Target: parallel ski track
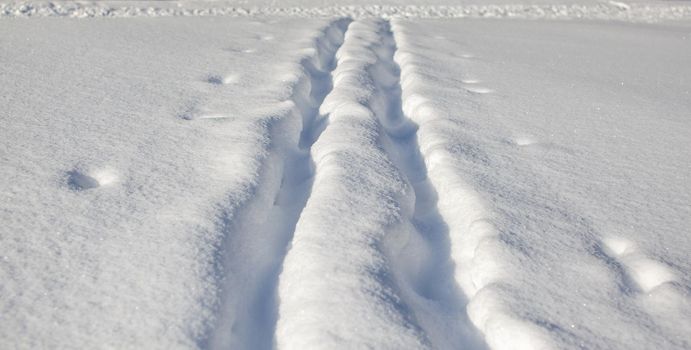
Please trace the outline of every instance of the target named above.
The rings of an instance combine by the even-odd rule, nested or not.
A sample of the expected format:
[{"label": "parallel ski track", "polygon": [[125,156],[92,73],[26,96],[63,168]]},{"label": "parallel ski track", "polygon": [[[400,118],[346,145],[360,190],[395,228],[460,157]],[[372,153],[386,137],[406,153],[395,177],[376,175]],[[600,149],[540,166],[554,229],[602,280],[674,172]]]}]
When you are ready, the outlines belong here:
[{"label": "parallel ski track", "polygon": [[[429,180],[416,135],[417,126],[403,115],[401,101],[400,72],[393,58],[397,46],[387,20],[362,20],[353,23],[338,56],[339,60],[334,75],[337,82],[321,108],[323,116],[328,122],[322,138],[313,149],[317,170],[315,186],[297,225],[292,248],[287,257],[279,288],[281,315],[300,315],[300,319],[285,317],[278,320],[277,339],[279,347],[292,349],[320,347],[370,348],[485,348],[484,342],[468,320],[465,310],[466,300],[454,279],[454,267],[450,254],[448,231],[445,220],[436,208],[437,194]],[[350,203],[339,219],[325,212],[343,203]],[[359,287],[349,285],[352,279],[361,280]]]},{"label": "parallel ski track", "polygon": [[479,349],[487,347],[466,316],[467,300],[458,285],[446,219],[437,207],[437,191],[428,177],[425,160],[417,139],[418,125],[404,115],[402,106],[400,70],[394,59],[397,46],[388,20],[367,19],[354,22],[343,20],[333,22],[314,42],[316,51],[301,61],[298,69],[304,72],[295,84],[285,113],[269,118],[266,126],[271,142],[252,196],[242,210],[227,219],[226,228],[228,238],[223,249],[225,283],[213,330],[201,346],[210,349],[249,348],[253,349],[334,347],[353,348],[466,348]]}]

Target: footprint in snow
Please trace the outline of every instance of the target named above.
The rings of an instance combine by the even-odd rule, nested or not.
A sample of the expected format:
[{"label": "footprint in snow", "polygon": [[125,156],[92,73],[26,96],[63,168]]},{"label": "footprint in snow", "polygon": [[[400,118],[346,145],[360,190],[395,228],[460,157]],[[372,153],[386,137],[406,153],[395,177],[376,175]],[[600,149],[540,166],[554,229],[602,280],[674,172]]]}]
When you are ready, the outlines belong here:
[{"label": "footprint in snow", "polygon": [[520,136],[516,137],[514,141],[516,145],[521,146],[528,146],[533,145],[538,143],[537,139],[531,136],[523,135],[525,136]]},{"label": "footprint in snow", "polygon": [[91,173],[77,169],[72,170],[67,172],[67,184],[70,189],[74,191],[83,191],[107,185],[114,183],[117,179],[117,177],[113,171],[105,169],[95,171]]},{"label": "footprint in snow", "polygon": [[221,113],[204,113],[196,115],[191,119],[227,119],[231,118],[231,117],[225,114]]},{"label": "footprint in snow", "polygon": [[554,142],[548,139],[541,139],[529,134],[520,134],[509,139],[504,140],[505,143],[512,146],[517,146],[531,152],[539,152],[544,155],[546,151],[551,153],[558,152],[562,156],[573,156],[576,152],[573,148],[569,148],[568,146]]},{"label": "footprint in snow", "polygon": [[230,116],[222,113],[204,112],[193,112],[189,113],[186,113],[180,116],[180,118],[189,121],[208,119],[213,119],[218,120],[231,118]]},{"label": "footprint in snow", "polygon": [[256,49],[252,48],[245,48],[245,49],[233,47],[228,47],[221,50],[232,53],[252,53],[256,52]]},{"label": "footprint in snow", "polygon": [[239,79],[238,75],[234,74],[231,74],[224,77],[220,75],[210,75],[206,78],[206,82],[213,85],[222,85],[236,83]]},{"label": "footprint in snow", "polygon": [[641,292],[650,293],[659,287],[677,280],[676,274],[664,263],[650,257],[638,248],[636,244],[624,238],[618,237],[609,237],[602,240],[604,246],[609,254],[620,262],[625,268],[630,278],[634,280]]},{"label": "footprint in snow", "polygon": [[222,85],[224,82],[222,77],[218,75],[209,75],[206,80],[209,84],[216,85]]},{"label": "footprint in snow", "polygon": [[195,105],[191,105],[193,106],[188,107],[184,112],[178,115],[179,118],[185,120],[190,121],[206,119],[214,119],[218,120],[231,118],[231,116],[225,113],[211,111],[200,108]]},{"label": "footprint in snow", "polygon": [[476,94],[487,94],[492,93],[495,91],[493,90],[488,88],[482,87],[466,87],[465,89],[469,92]]}]

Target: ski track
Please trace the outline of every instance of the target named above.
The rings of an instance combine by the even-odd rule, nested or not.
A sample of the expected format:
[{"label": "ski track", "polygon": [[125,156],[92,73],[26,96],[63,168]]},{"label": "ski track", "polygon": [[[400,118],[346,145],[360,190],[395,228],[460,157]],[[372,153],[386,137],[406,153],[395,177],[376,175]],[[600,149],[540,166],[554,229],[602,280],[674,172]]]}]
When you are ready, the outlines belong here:
[{"label": "ski track", "polygon": [[[417,72],[414,45],[397,19],[371,18],[354,20],[347,17],[335,20],[318,32],[287,80],[292,92],[278,108],[247,126],[264,131],[264,139],[258,141],[256,172],[248,175],[246,192],[240,199],[231,194],[230,202],[242,205],[226,207],[219,227],[225,238],[217,253],[217,274],[221,294],[209,330],[197,344],[204,349],[260,349],[359,348],[394,349],[514,349],[553,348],[554,342],[539,327],[516,317],[503,302],[507,267],[501,257],[502,244],[494,221],[495,215],[478,192],[465,182],[449,150],[453,142],[441,131],[450,120],[425,93],[426,78]],[[615,236],[603,239],[596,247],[600,257],[613,267],[629,293],[649,297],[640,299],[650,313],[673,313],[687,302],[677,283],[680,277],[669,264],[648,254],[631,241]],[[93,173],[76,168],[66,173],[69,188],[74,191],[86,191],[116,182],[117,176],[109,169]],[[231,117],[194,104],[180,117],[191,123],[206,123]],[[239,73],[211,73],[199,79],[213,88],[241,81]],[[480,85],[481,79],[465,79],[463,89],[474,95],[493,94],[494,90]],[[524,147],[541,144],[530,136],[519,136],[514,144]],[[272,35],[257,35],[256,40],[273,41]],[[475,55],[468,53],[460,57],[471,60]]]},{"label": "ski track", "polygon": [[227,238],[223,250],[219,269],[225,278],[224,289],[212,332],[200,344],[203,348],[216,349],[240,348],[255,349],[269,349],[273,347],[274,331],[277,315],[276,284],[285,252],[293,234],[293,230],[311,190],[314,168],[309,152],[312,144],[319,136],[320,129],[316,118],[317,108],[331,87],[330,75],[336,50],[342,41],[346,20],[336,20],[313,40],[314,48],[299,64],[293,87],[293,92],[284,109],[275,116],[269,116],[268,124],[262,124],[270,135],[267,155],[262,164],[259,178],[254,185],[254,195],[237,214],[226,217],[223,225]]},{"label": "ski track", "polygon": [[[427,82],[425,76],[419,73],[414,52],[414,44],[408,37],[405,27],[397,21],[392,20],[393,32],[399,47],[394,60],[401,68],[401,89],[402,111],[413,122],[419,125],[417,133],[421,163],[420,167],[426,169],[429,184],[424,187],[434,189],[438,197],[436,205],[438,213],[448,230],[446,234],[448,254],[455,265],[453,279],[467,300],[463,300],[463,309],[488,346],[495,349],[539,349],[552,347],[546,335],[535,326],[515,318],[502,302],[501,294],[505,288],[502,281],[505,276],[502,271],[511,271],[509,267],[503,265],[502,246],[494,221],[496,214],[489,209],[483,197],[462,177],[452,150],[455,139],[449,139],[449,135],[444,132],[448,126],[454,123],[451,117],[435,106],[433,99],[427,96],[425,88]],[[471,333],[471,325],[464,328],[467,334]],[[482,93],[492,93],[490,89],[482,88]],[[423,189],[419,193],[431,193]],[[469,93],[478,93],[467,88]]]},{"label": "ski track", "polygon": [[[478,191],[465,181],[448,149],[453,142],[441,131],[450,119],[425,92],[426,77],[418,73],[412,42],[398,19],[372,18],[354,20],[349,17],[335,20],[319,31],[287,80],[292,91],[279,107],[248,126],[264,130],[264,142],[258,142],[256,172],[249,175],[245,197],[228,199],[242,206],[226,208],[219,225],[226,239],[218,249],[216,272],[223,281],[213,324],[198,345],[206,349],[271,349],[352,348],[407,349],[507,348],[536,349],[555,347],[549,336],[533,324],[519,319],[503,304],[502,295],[508,287],[502,281],[511,270],[501,257],[502,244],[494,222],[495,216]],[[598,242],[596,251],[615,270],[630,294],[650,297],[642,300],[652,313],[663,311],[672,313],[687,301],[677,282],[682,279],[673,267],[626,238],[611,236]],[[90,172],[77,167],[65,173],[70,190],[87,191],[119,181],[116,173],[109,169]],[[194,105],[180,117],[190,123],[207,123],[232,117]],[[213,88],[240,82],[241,74],[213,72],[199,79]],[[495,90],[481,86],[482,80],[465,79],[463,89],[474,95],[494,94]],[[546,145],[532,136],[519,136],[512,142],[525,148]],[[610,0],[611,5],[628,12],[628,5]],[[275,41],[272,35],[257,35],[257,41]],[[19,14],[31,16],[29,9]]]},{"label": "ski track", "polygon": [[277,329],[277,343],[280,348],[293,349],[322,347],[371,348],[429,348],[429,343],[408,305],[404,301],[384,247],[384,240],[390,227],[400,221],[402,203],[405,196],[405,182],[387,157],[379,142],[381,130],[375,115],[369,105],[377,94],[375,81],[368,69],[379,61],[376,50],[381,46],[380,23],[373,21],[357,21],[350,25],[343,45],[337,55],[338,64],[333,73],[334,87],[320,108],[320,116],[327,125],[319,139],[311,149],[317,170],[312,193],[296,227],[292,247],[286,258],[279,285],[280,313]]},{"label": "ski track", "polygon": [[[484,341],[468,318],[466,311],[467,298],[461,288],[452,250],[448,214],[457,215],[456,211],[443,213],[438,207],[438,193],[428,174],[428,161],[418,141],[418,130],[424,130],[425,120],[414,121],[406,116],[402,99],[401,71],[395,59],[397,46],[389,21],[382,19],[351,20],[343,19],[334,22],[313,41],[314,49],[296,67],[292,95],[279,112],[267,116],[258,126],[267,129],[267,144],[248,198],[243,199],[243,207],[224,216],[222,228],[227,238],[219,252],[218,274],[223,276],[224,282],[214,324],[199,346],[210,349],[249,348],[253,349],[334,347],[357,348],[486,348]],[[206,81],[212,85],[224,84],[220,74],[211,74]],[[183,118],[192,122],[203,122],[214,117],[196,113],[196,117]]]},{"label": "ski track", "polygon": [[296,227],[291,250],[286,257],[279,287],[281,317],[277,329],[277,343],[281,348],[294,349],[321,347],[369,348],[483,348],[484,344],[468,320],[465,311],[466,301],[454,279],[454,267],[450,257],[447,225],[436,208],[437,194],[429,180],[416,137],[417,126],[402,114],[399,68],[393,60],[396,45],[388,20],[361,20],[351,24],[345,36],[345,42],[337,55],[338,64],[334,72],[334,87],[321,106],[320,114],[327,126],[312,148],[316,169],[314,187]]},{"label": "ski track", "polygon": [[427,168],[419,144],[417,134],[419,126],[405,115],[402,109],[400,68],[394,60],[397,45],[389,22],[385,22],[384,32],[382,36],[381,61],[372,70],[374,75],[384,76],[374,81],[381,97],[371,106],[384,130],[381,140],[384,148],[392,162],[404,176],[409,187],[413,190],[414,204],[412,212],[405,213],[405,218],[400,229],[410,231],[409,240],[391,259],[399,273],[405,287],[403,292],[435,349],[444,349],[469,347],[476,349],[484,347],[483,342],[476,334],[466,315],[465,306],[467,301],[454,278],[454,265],[450,255],[449,232],[447,222],[437,208],[438,196],[437,192],[427,175]]}]

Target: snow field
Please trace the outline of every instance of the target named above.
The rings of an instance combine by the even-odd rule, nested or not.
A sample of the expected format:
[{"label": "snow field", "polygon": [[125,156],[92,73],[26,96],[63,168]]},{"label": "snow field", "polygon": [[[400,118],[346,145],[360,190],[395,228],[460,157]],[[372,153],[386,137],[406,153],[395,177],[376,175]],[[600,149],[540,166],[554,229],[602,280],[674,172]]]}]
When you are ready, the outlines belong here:
[{"label": "snow field", "polygon": [[[294,102],[289,101],[295,84],[304,73],[299,62],[315,55],[315,32],[327,21],[283,18],[245,19],[231,22],[220,18],[155,19],[145,20],[109,20],[39,19],[12,23],[2,21],[2,42],[13,49],[0,52],[2,82],[0,98],[7,107],[0,111],[2,122],[0,185],[3,253],[0,262],[1,348],[207,348],[219,338],[212,330],[226,317],[220,310],[222,302],[232,307],[233,295],[244,297],[257,291],[253,272],[257,266],[269,272],[275,257],[264,262],[263,249],[279,249],[236,235],[230,224],[257,195],[273,199],[281,181],[282,163],[287,153],[273,148],[297,143],[301,121]],[[247,260],[228,270],[224,264],[227,243],[245,244]],[[242,330],[238,342],[259,342],[253,332]],[[241,281],[230,293],[224,286],[228,280]],[[239,306],[229,314],[246,321]],[[264,203],[256,216],[267,215]],[[266,189],[257,190],[260,181],[265,181]]]},{"label": "snow field", "polygon": [[[682,165],[689,133],[675,129],[688,109],[688,80],[673,78],[686,69],[676,58],[690,57],[685,45],[687,24],[636,28],[617,24],[574,24],[512,22],[498,28],[480,20],[467,22],[396,20],[393,29],[400,47],[395,58],[402,68],[403,110],[419,125],[418,136],[430,179],[440,194],[439,211],[450,227],[451,256],[456,263],[456,279],[469,300],[468,314],[491,348],[619,347],[644,348],[657,344],[683,349],[690,343],[686,332],[689,316],[688,261],[683,251],[688,244],[683,226],[679,220],[689,208],[670,198],[687,198],[688,186],[680,180],[689,169]],[[635,36],[657,42],[654,47],[637,49]],[[609,69],[598,70],[591,62],[600,62]],[[635,63],[624,58],[634,51],[637,58]],[[670,69],[653,69],[662,61]],[[656,188],[656,192],[641,192],[641,188]],[[650,76],[636,73],[652,69]],[[451,33],[466,32],[462,39]]]},{"label": "snow field", "polygon": [[[414,5],[275,8],[249,7],[222,2],[105,2],[0,5],[0,16],[85,16],[117,18],[37,18],[0,20],[0,60],[0,121],[0,221],[0,348],[66,348],[259,349],[351,348],[414,349],[690,348],[691,290],[688,229],[691,216],[689,97],[690,26],[685,21],[643,25],[610,21],[509,21],[447,19],[456,16],[593,18],[630,20],[669,19],[679,6],[622,3],[574,5]],[[308,18],[345,13],[349,18]],[[152,18],[175,15],[212,17]],[[296,15],[270,18],[270,12]]]}]

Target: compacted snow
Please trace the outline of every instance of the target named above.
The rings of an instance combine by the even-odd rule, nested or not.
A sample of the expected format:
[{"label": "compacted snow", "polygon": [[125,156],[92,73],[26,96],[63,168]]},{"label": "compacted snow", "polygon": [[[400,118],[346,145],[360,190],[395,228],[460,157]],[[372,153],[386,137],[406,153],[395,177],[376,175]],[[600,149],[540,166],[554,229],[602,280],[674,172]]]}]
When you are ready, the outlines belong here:
[{"label": "compacted snow", "polygon": [[[0,120],[0,348],[361,349],[550,349],[554,348],[687,349],[691,346],[691,164],[691,24],[684,4],[525,1],[523,5],[486,5],[471,1],[438,5],[391,0],[382,7],[363,4],[329,7],[316,0],[271,7],[271,2],[203,2],[5,3],[0,10]],[[453,18],[486,16],[525,17],[542,20]]]}]

